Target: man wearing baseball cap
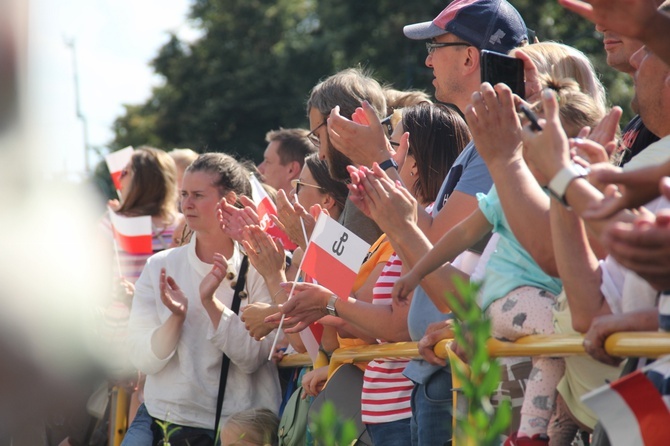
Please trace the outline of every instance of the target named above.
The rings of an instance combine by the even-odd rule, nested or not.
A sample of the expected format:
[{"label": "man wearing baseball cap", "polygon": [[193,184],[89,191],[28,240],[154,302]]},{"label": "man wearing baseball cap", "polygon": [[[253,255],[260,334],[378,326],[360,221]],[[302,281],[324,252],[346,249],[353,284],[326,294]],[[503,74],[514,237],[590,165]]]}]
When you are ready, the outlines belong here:
[{"label": "man wearing baseball cap", "polygon": [[454,0],[434,20],[405,26],[403,30],[407,37],[414,40],[427,40],[428,57],[425,65],[433,69],[435,77],[433,83],[436,89],[435,97],[440,101],[454,104],[463,111],[466,104],[470,102],[472,92],[479,89],[480,83],[479,50],[484,49],[506,54],[511,50],[528,42],[528,33],[524,22],[517,10],[505,0]]},{"label": "man wearing baseball cap", "polygon": [[[505,53],[528,42],[528,32],[523,20],[513,6],[505,0],[454,0],[432,21],[405,26],[403,31],[408,38],[425,41],[428,52],[425,65],[433,70],[435,95],[439,101],[452,104],[462,110],[470,103],[473,93],[480,90],[480,50],[484,49]],[[419,341],[426,335],[419,347],[425,346],[426,360],[411,360],[403,373],[416,384],[412,394],[412,416],[411,425],[412,445],[448,445],[451,438],[452,386],[450,369],[438,358],[428,358],[440,336],[446,336],[445,321],[450,315],[442,313],[422,288],[418,286],[414,292],[408,317],[408,328],[413,341]],[[488,193],[493,182],[486,166],[471,141],[456,160],[445,178],[430,216],[423,209],[418,209],[418,227],[433,244],[444,234],[478,208],[477,193]],[[339,114],[337,106],[328,117],[328,134],[333,145],[358,165],[369,166],[376,162],[391,180],[400,180],[388,141],[384,138],[382,127],[368,104],[362,103],[370,125],[358,124]],[[386,232],[404,263],[410,268],[430,248],[416,238],[422,235],[405,233],[400,236]],[[466,251],[451,264],[468,274],[472,274],[483,247],[474,252]],[[515,378],[522,369],[527,377],[531,366],[529,361],[515,365]],[[394,212],[393,203],[389,203],[389,212]],[[433,298],[443,300],[441,293]],[[509,379],[503,386],[516,381]]]},{"label": "man wearing baseball cap", "polygon": [[[403,32],[410,39],[425,40],[428,53],[425,64],[434,71],[435,96],[439,101],[452,104],[463,111],[472,98],[472,94],[480,89],[480,49],[505,53],[528,42],[528,33],[524,22],[517,10],[505,0],[454,0],[434,20],[405,26]],[[411,425],[413,445],[443,444],[451,437],[450,420],[452,410],[451,387],[451,375],[449,369],[424,360],[411,360],[403,373],[416,384],[412,397],[413,416]],[[488,193],[493,181],[472,141],[456,160],[444,181],[435,203],[429,227],[423,229],[433,244],[446,232],[478,208],[476,193]],[[429,325],[434,324],[429,333],[451,316],[441,313],[422,288],[418,287],[414,293],[408,318],[409,331],[414,341],[418,341],[424,336]],[[465,264],[476,264],[477,253],[467,252],[453,264],[469,273]]]}]

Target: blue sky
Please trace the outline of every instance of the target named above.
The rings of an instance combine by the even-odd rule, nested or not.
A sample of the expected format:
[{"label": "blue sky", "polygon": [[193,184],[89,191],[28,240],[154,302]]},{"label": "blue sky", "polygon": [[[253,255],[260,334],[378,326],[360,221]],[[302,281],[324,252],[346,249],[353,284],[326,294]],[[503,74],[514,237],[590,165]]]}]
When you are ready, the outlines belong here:
[{"label": "blue sky", "polygon": [[[122,104],[140,103],[150,96],[151,86],[159,84],[160,79],[153,75],[148,63],[167,40],[169,31],[177,32],[182,38],[193,39],[198,35],[189,25],[186,19],[190,0],[31,0],[29,18],[29,89],[31,100],[38,104],[34,124],[39,130],[39,144],[44,146],[42,171],[48,176],[66,174],[71,178],[79,178],[84,170],[83,128],[76,116],[72,58],[72,50],[64,43],[66,39],[74,39],[76,46],[81,109],[88,119],[89,144],[93,146],[105,146],[113,137],[111,126],[115,118],[123,112]],[[90,153],[91,166],[100,158]]]}]

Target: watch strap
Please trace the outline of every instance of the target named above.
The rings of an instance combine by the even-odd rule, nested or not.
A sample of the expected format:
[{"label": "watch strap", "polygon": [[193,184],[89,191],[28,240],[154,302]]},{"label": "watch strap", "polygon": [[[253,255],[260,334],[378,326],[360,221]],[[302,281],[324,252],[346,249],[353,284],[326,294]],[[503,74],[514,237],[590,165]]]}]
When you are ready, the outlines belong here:
[{"label": "watch strap", "polygon": [[386,160],[380,163],[379,162],[379,167],[384,171],[392,167],[398,170],[398,165],[393,158],[390,158]]},{"label": "watch strap", "polygon": [[337,295],[332,294],[329,300],[326,309],[329,315],[338,317],[338,314],[336,309],[335,304],[338,299]]},{"label": "watch strap", "polygon": [[588,176],[588,170],[578,164],[570,163],[569,165],[564,167],[550,180],[547,187],[552,196],[553,196],[564,205],[568,206],[565,197],[567,189],[571,182],[578,178],[582,178]]}]

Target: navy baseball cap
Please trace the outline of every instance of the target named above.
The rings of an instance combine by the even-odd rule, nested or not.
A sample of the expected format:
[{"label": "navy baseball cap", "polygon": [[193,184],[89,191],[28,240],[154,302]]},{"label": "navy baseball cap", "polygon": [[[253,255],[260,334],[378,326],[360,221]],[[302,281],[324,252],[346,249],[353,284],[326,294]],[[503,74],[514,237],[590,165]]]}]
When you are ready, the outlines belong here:
[{"label": "navy baseball cap", "polygon": [[528,30],[519,12],[507,0],[454,0],[432,21],[404,26],[403,31],[408,38],[416,40],[428,40],[441,35],[451,33],[480,49],[485,49],[502,53],[507,53],[511,50],[522,45],[524,41],[528,41]]}]

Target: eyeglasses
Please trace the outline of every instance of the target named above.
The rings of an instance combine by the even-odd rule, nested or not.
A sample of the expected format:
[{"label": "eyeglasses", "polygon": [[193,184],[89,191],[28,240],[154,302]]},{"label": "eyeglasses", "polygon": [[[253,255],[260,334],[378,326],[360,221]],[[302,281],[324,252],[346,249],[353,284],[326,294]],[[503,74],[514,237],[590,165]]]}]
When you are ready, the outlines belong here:
[{"label": "eyeglasses", "polygon": [[390,115],[382,119],[380,122],[385,128],[387,132],[387,136],[390,137],[390,136],[393,132],[393,125],[391,121],[393,114]]},{"label": "eyeglasses", "polygon": [[[307,134],[307,138],[311,141],[314,146],[318,148],[320,147],[320,137],[316,136],[315,132],[328,123],[324,120],[322,123],[312,130]],[[296,192],[297,194],[297,189]]]},{"label": "eyeglasses", "polygon": [[429,55],[433,53],[437,48],[457,46],[474,46],[470,44],[465,42],[426,42],[426,48]]},{"label": "eyeglasses", "polygon": [[298,179],[294,179],[290,181],[291,186],[295,189],[295,193],[296,195],[300,192],[300,187],[305,186],[306,186],[318,189],[324,191],[324,189],[320,186],[302,182]]}]

